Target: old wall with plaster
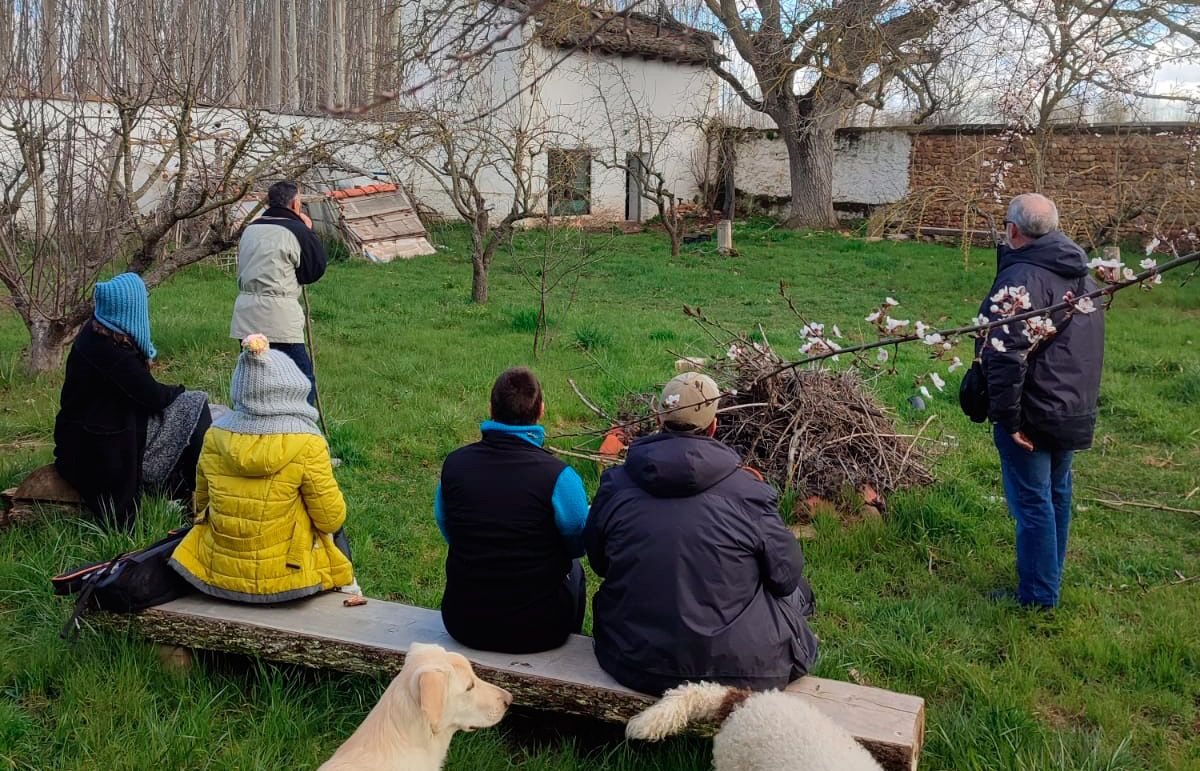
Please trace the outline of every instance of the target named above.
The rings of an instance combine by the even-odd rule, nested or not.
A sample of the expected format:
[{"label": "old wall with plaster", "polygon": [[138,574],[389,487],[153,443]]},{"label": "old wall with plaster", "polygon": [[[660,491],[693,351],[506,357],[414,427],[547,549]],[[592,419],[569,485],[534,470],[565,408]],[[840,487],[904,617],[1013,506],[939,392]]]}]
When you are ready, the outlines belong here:
[{"label": "old wall with plaster", "polygon": [[[912,144],[911,134],[903,130],[875,130],[843,129],[836,135],[833,182],[833,199],[836,204],[876,205],[892,203],[904,197],[908,190],[908,173]],[[756,131],[749,134],[736,143],[735,186],[741,194],[778,199],[791,198],[786,146],[775,131]]]}]

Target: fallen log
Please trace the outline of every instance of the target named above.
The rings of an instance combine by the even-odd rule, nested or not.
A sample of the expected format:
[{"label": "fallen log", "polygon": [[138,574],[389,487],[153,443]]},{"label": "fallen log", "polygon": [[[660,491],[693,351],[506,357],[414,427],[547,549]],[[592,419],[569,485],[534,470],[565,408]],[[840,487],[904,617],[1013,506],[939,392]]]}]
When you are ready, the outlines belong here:
[{"label": "fallen log", "polygon": [[[102,626],[131,626],[140,634],[156,643],[255,656],[266,660],[353,673],[394,675],[402,667],[406,650],[415,642],[435,643],[466,655],[482,678],[512,691],[518,704],[533,708],[584,716],[621,724],[653,702],[654,698],[622,687],[600,668],[594,656],[591,638],[575,635],[560,649],[532,655],[517,655],[470,650],[454,641],[445,630],[438,611],[374,599],[362,606],[344,607],[341,594],[331,593],[279,606],[238,605],[194,595],[130,616],[99,616]],[[786,690],[808,700],[848,731],[889,771],[916,770],[924,733],[924,699],[840,681],[805,676]]]},{"label": "fallen log", "polygon": [[0,527],[31,519],[39,506],[53,506],[79,508],[83,505],[81,497],[58,473],[53,464],[48,464],[35,470],[16,487],[5,490],[1,493],[4,502],[3,509],[0,513]]}]

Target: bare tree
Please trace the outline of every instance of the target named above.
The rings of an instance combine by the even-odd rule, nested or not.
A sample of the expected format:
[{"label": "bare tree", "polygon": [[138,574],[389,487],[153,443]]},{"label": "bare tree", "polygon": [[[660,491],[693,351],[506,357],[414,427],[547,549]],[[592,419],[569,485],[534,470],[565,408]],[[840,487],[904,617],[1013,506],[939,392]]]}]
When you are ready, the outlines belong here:
[{"label": "bare tree", "polygon": [[[18,56],[10,56],[0,82],[0,278],[31,335],[27,363],[33,373],[56,369],[66,345],[91,312],[91,288],[101,273],[121,269],[139,272],[152,288],[182,268],[234,245],[253,207],[242,202],[264,180],[278,176],[296,177],[314,164],[325,162],[339,145],[339,126],[330,131],[276,120],[255,111],[234,112],[201,107],[199,83],[209,80],[219,47],[187,30],[177,30],[168,50],[179,53],[156,58],[154,78],[137,92],[114,88],[111,102],[23,95],[15,84],[28,69]],[[110,67],[105,84],[124,76],[122,67]]]},{"label": "bare tree", "polygon": [[394,150],[404,160],[421,169],[434,179],[457,213],[469,226],[471,234],[472,301],[486,304],[489,296],[489,271],[498,247],[511,237],[519,223],[538,214],[546,192],[545,175],[536,171],[536,161],[544,155],[552,132],[532,112],[495,114],[484,120],[470,120],[479,112],[470,110],[427,109],[425,118],[400,137]]},{"label": "bare tree", "polygon": [[577,298],[581,282],[587,276],[589,268],[603,260],[616,239],[615,235],[596,235],[581,228],[557,226],[553,219],[547,216],[542,221],[543,225],[538,234],[540,243],[532,250],[509,248],[509,256],[527,285],[537,293],[538,305],[532,346],[533,356],[537,357],[548,349],[557,330],[571,311]]},{"label": "bare tree", "polygon": [[901,71],[936,59],[937,54],[927,43],[938,24],[968,5],[964,0],[933,3],[892,0],[847,0],[838,3],[767,0],[754,0],[750,6],[730,0],[702,0],[745,67],[714,56],[708,65],[746,105],[773,118],[788,149],[791,201],[787,224],[793,227],[837,225],[832,200],[834,133],[846,111],[861,103],[882,107],[888,86]]}]

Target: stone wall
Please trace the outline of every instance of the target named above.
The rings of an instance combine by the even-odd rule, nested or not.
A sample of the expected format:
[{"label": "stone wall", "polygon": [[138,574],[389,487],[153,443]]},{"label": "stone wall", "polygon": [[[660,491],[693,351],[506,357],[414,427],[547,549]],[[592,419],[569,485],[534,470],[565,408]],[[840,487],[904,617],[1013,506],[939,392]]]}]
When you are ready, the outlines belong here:
[{"label": "stone wall", "polygon": [[981,229],[988,227],[984,211],[1000,226],[1006,201],[1014,194],[1035,189],[1056,200],[1064,229],[1088,243],[1141,234],[1179,234],[1193,229],[1200,220],[1200,157],[1195,139],[1179,125],[1150,126],[1101,126],[1008,140],[997,130],[980,127],[936,129],[914,134],[908,177],[909,194],[889,215],[894,224],[958,229],[964,226]]},{"label": "stone wall", "polygon": [[[1200,221],[1200,141],[1181,124],[1104,126],[1064,129],[1044,137],[1007,138],[998,126],[844,129],[838,131],[834,171],[834,204],[839,211],[856,214],[871,212],[878,227],[913,231],[920,228],[987,229],[987,213],[999,228],[1006,200],[1020,191],[1039,190],[1057,200],[1065,229],[1090,243],[1135,234],[1194,234]],[[786,149],[777,131],[743,130],[737,140],[735,181],[744,213],[748,206],[780,213],[786,208],[789,192]]]}]

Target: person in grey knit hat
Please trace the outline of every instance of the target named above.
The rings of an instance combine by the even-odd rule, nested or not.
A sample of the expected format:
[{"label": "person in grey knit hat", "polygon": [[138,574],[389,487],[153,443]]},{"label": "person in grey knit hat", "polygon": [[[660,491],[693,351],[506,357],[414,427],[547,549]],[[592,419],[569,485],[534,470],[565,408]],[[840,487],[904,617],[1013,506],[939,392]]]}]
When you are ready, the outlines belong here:
[{"label": "person in grey knit hat", "polygon": [[[310,381],[288,355],[268,347],[258,351],[248,350],[240,356],[231,381],[230,392],[232,411],[216,420],[213,425],[235,433],[259,435],[278,434],[307,434],[322,435],[318,425],[318,411],[306,401],[311,386]],[[254,339],[249,345],[259,344]]]},{"label": "person in grey knit hat", "polygon": [[273,350],[263,335],[247,336],[231,382],[232,411],[215,420],[204,441],[197,470],[195,505],[198,515],[193,528],[172,555],[170,565],[198,590],[218,598],[251,603],[281,602],[336,588],[359,594],[343,529],[348,509],[333,473],[329,447],[317,424],[318,413],[305,399],[311,384],[292,360],[281,351]]}]

